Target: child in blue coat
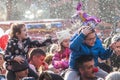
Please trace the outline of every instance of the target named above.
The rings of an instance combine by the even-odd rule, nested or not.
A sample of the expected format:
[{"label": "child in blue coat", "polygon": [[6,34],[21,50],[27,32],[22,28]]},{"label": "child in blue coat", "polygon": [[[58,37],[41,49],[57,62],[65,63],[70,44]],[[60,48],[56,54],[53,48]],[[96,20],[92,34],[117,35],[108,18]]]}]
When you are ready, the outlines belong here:
[{"label": "child in blue coat", "polygon": [[[111,44],[111,46],[105,50],[103,46],[102,47],[102,43],[101,41],[96,34],[95,30],[92,27],[88,26],[82,26],[78,32],[71,38],[70,46],[71,52],[69,62],[70,65],[69,66],[70,69],[69,70],[66,74],[65,76],[65,80],[74,80],[75,78],[76,77],[80,75],[77,75],[77,71],[75,63],[75,61],[79,56],[84,55],[93,55],[95,64],[96,67],[98,64],[98,58],[102,58],[100,59],[104,60],[110,57],[113,51],[111,50],[114,48],[114,44]],[[107,72],[104,71],[100,69],[99,70],[97,74],[99,76],[103,78],[107,75]]]}]

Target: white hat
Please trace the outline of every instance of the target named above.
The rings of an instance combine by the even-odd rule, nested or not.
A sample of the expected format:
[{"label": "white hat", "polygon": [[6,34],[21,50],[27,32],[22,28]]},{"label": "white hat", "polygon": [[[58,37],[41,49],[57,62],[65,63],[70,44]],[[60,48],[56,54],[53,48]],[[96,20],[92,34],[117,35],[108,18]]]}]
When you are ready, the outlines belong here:
[{"label": "white hat", "polygon": [[61,31],[57,32],[56,33],[57,37],[59,42],[61,43],[63,40],[71,37],[70,30],[68,29],[64,30]]},{"label": "white hat", "polygon": [[119,80],[120,78],[120,72],[112,72],[106,76],[105,80]]}]

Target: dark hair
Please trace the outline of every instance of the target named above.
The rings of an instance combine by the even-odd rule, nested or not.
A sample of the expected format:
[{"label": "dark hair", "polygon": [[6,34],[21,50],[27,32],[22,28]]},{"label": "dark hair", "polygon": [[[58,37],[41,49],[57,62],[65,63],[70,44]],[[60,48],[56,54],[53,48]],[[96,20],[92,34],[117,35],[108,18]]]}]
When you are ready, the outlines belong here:
[{"label": "dark hair", "polygon": [[29,68],[29,65],[27,60],[25,60],[21,63],[17,63],[19,62],[13,61],[11,63],[12,67],[12,71],[17,72],[23,71]]},{"label": "dark hair", "polygon": [[60,44],[58,53],[63,53],[66,48],[64,47],[62,41]]},{"label": "dark hair", "polygon": [[75,60],[76,61],[76,65],[77,69],[82,68],[84,63],[89,61],[93,60],[93,55],[82,55]]},{"label": "dark hair", "polygon": [[10,37],[13,38],[13,37],[17,38],[16,33],[21,33],[21,29],[26,26],[25,25],[24,23],[13,23],[12,25],[11,23],[11,28]]},{"label": "dark hair", "polygon": [[48,80],[65,80],[59,75],[54,73],[42,72],[42,73],[39,78],[39,80],[45,80],[43,79]]},{"label": "dark hair", "polygon": [[45,52],[41,49],[39,48],[33,48],[29,54],[29,58],[30,60],[34,57],[32,56],[37,56],[41,55],[46,56]]}]

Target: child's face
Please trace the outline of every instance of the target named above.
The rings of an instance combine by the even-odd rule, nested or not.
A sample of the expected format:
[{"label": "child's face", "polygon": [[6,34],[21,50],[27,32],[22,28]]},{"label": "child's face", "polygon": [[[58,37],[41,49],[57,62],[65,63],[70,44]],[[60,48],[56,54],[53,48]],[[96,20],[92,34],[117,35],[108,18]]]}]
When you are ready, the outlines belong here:
[{"label": "child's face", "polygon": [[27,32],[26,27],[22,27],[24,28],[21,28],[21,33],[19,34],[21,39],[26,39],[27,37]]},{"label": "child's face", "polygon": [[95,33],[92,33],[88,35],[85,40],[85,43],[90,46],[94,46],[96,40],[96,36]]},{"label": "child's face", "polygon": [[65,47],[69,47],[69,45],[70,39],[65,39],[64,41],[63,39],[62,45]]}]

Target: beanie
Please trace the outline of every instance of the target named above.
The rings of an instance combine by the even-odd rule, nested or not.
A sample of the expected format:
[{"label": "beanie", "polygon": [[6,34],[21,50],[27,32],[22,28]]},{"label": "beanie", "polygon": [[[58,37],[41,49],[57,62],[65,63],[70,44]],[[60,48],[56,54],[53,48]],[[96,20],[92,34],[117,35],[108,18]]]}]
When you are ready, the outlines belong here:
[{"label": "beanie", "polygon": [[105,80],[119,80],[120,78],[120,72],[112,72],[106,76]]},{"label": "beanie", "polygon": [[71,34],[70,36],[70,31],[71,30],[67,29],[65,30],[64,30],[57,32],[56,33],[59,43],[60,43],[65,39],[66,39],[70,38]]}]

